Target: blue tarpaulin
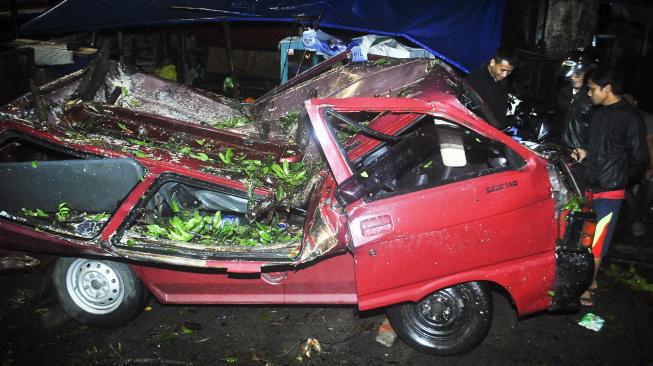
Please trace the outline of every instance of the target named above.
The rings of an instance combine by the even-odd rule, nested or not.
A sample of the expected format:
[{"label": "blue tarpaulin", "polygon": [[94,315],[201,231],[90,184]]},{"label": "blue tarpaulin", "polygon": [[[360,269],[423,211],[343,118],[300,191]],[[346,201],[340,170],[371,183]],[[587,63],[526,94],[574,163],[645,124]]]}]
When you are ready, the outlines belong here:
[{"label": "blue tarpaulin", "polygon": [[[295,22],[299,19],[320,19],[320,27],[341,29],[373,34],[402,37],[430,51],[466,72],[474,68],[491,57],[499,44],[504,4],[504,0],[311,0],[135,0],[64,0],[47,12],[23,25],[20,30],[23,35],[29,34],[86,31],[103,29],[205,22],[240,21]],[[304,20],[310,26],[310,20]]]}]

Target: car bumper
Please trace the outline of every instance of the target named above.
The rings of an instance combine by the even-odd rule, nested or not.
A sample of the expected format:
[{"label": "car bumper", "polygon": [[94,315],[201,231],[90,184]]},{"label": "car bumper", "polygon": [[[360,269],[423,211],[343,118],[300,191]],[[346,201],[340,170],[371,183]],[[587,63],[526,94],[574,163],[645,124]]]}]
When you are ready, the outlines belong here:
[{"label": "car bumper", "polygon": [[556,248],[556,281],[553,296],[553,300],[549,309],[553,311],[562,311],[578,309],[580,304],[579,297],[587,288],[590,284],[592,280],[594,269],[594,262],[592,254],[590,250],[582,245],[581,241],[583,233],[583,227],[586,221],[595,222],[595,217],[593,213],[575,212],[569,215],[564,237],[563,240],[558,241]]}]

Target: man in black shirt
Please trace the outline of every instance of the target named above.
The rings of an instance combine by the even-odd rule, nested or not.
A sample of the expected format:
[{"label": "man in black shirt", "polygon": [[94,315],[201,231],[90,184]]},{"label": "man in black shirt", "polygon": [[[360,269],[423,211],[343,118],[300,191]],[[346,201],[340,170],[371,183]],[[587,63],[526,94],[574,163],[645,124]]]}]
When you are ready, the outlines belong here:
[{"label": "man in black shirt", "polygon": [[592,305],[592,291],[597,289],[596,277],[603,258],[607,253],[615,229],[626,187],[631,181],[640,175],[642,170],[648,165],[648,154],[645,136],[645,127],[641,115],[627,102],[622,97],[621,74],[608,68],[599,68],[588,71],[586,77],[589,89],[588,94],[596,108],[589,118],[589,132],[587,146],[575,149],[574,152],[580,160],[585,160],[586,173],[592,196],[592,208],[596,214],[599,228],[603,220],[607,225],[605,231],[594,233],[600,238],[593,250],[595,261],[595,269],[593,281],[589,289],[581,298],[585,305]]},{"label": "man in black shirt", "polygon": [[559,91],[558,98],[558,116],[560,123],[560,142],[565,146],[571,148],[584,148],[587,144],[590,112],[593,110],[593,104],[588,95],[589,88],[584,84],[584,77],[586,72],[597,65],[592,53],[584,48],[580,48],[570,52],[566,58],[562,63],[562,75],[569,84],[564,87]]},{"label": "man in black shirt", "polygon": [[496,52],[494,56],[489,62],[485,63],[479,68],[467,75],[466,80],[473,88],[490,109],[492,116],[483,116],[493,125],[498,128],[505,127],[506,116],[508,109],[508,85],[505,79],[511,74],[515,67],[517,62],[516,58],[512,49],[507,47],[500,47]]}]

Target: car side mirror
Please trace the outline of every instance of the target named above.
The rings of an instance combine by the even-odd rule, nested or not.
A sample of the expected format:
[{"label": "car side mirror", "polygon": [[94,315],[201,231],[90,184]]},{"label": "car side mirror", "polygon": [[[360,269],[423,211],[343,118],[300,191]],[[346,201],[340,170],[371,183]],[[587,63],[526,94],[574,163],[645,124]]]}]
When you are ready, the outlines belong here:
[{"label": "car side mirror", "polygon": [[441,155],[444,166],[449,167],[463,167],[467,165],[466,157],[462,137],[450,131],[440,131],[438,137]]}]

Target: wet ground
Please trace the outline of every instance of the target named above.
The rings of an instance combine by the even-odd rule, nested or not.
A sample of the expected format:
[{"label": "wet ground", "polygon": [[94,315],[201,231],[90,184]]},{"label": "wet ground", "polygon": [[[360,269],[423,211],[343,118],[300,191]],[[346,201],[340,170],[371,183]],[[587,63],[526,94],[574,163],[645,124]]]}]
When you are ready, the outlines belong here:
[{"label": "wet ground", "polygon": [[[47,275],[47,267],[42,265],[32,269],[0,273],[0,365],[313,365],[647,365],[653,365],[653,293],[644,291],[640,282],[631,280],[634,274],[640,275],[649,282],[653,282],[653,232],[641,239],[624,234],[616,238],[606,269],[613,265],[612,271],[602,271],[599,278],[600,289],[594,308],[583,308],[579,313],[563,314],[541,313],[518,319],[508,301],[500,295],[494,295],[495,309],[492,328],[486,339],[479,347],[464,355],[451,357],[437,357],[419,353],[399,341],[391,349],[374,342],[375,330],[384,317],[379,313],[360,313],[352,307],[182,306],[162,306],[152,299],[146,311],[126,326],[116,329],[94,329],[79,324],[67,316],[50,296],[43,294],[43,280]],[[605,319],[605,326],[598,332],[586,329],[576,323],[589,311]],[[318,340],[321,352],[312,347],[310,358],[303,352],[308,338]]]}]

